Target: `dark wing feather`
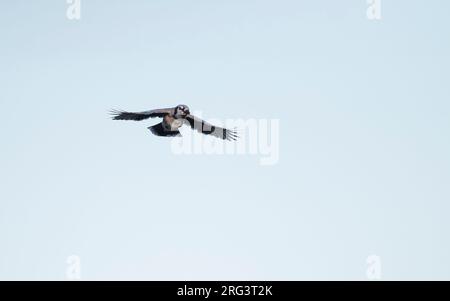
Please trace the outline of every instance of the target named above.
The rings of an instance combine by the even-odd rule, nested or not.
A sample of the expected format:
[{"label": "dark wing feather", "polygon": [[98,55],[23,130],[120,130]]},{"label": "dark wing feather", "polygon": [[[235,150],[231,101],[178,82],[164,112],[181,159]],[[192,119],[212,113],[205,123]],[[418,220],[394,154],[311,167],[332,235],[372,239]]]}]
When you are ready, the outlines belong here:
[{"label": "dark wing feather", "polygon": [[212,125],[203,120],[192,115],[187,115],[185,119],[192,129],[196,130],[200,133],[208,135],[212,135],[218,138],[226,140],[236,140],[238,137],[236,131]]},{"label": "dark wing feather", "polygon": [[170,109],[159,109],[141,112],[133,112],[119,111],[115,110],[111,111],[112,119],[115,120],[129,120],[140,121],[148,118],[152,118],[159,117],[161,118],[168,114],[173,114],[173,109],[168,108]]},{"label": "dark wing feather", "polygon": [[155,125],[147,128],[153,133],[153,134],[157,136],[174,137],[181,136],[181,134],[178,130],[174,131],[169,131],[165,130],[161,123],[159,123]]}]

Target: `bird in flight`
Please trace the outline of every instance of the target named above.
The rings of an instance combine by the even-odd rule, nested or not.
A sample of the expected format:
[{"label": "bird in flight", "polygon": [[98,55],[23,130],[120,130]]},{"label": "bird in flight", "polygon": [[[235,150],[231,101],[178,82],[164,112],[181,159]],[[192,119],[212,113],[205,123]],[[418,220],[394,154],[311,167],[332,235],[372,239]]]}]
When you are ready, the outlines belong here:
[{"label": "bird in flight", "polygon": [[189,106],[183,105],[178,105],[173,108],[158,109],[140,112],[111,111],[113,121],[114,120],[128,120],[141,121],[150,118],[162,118],[162,122],[147,128],[155,135],[170,137],[181,136],[179,129],[182,125],[187,124],[193,129],[203,134],[210,135],[226,140],[236,140],[238,137],[236,131],[212,125],[201,119],[190,114]]}]

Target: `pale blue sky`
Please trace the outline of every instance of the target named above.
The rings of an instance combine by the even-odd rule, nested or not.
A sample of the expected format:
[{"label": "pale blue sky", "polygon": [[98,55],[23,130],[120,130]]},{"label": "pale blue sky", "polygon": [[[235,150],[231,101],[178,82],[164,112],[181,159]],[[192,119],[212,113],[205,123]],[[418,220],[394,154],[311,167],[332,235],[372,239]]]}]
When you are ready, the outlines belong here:
[{"label": "pale blue sky", "polygon": [[[450,155],[450,58],[450,4],[446,1],[382,1],[382,21],[369,21],[366,17],[366,0],[295,0],[189,0],[136,0],[130,1],[82,0],[81,21],[67,21],[65,0],[29,1],[0,1],[0,87],[1,123],[0,279],[26,280],[65,280],[66,257],[75,254],[81,257],[82,279],[89,280],[329,280],[366,280],[366,257],[376,253],[382,260],[382,279],[450,279]],[[146,128],[156,121],[136,123],[111,121],[106,113],[112,108],[140,110],[171,106],[183,102],[213,118],[279,118],[281,127],[279,164],[269,167],[260,166],[255,156],[174,156],[170,150],[170,140],[152,136]]]}]

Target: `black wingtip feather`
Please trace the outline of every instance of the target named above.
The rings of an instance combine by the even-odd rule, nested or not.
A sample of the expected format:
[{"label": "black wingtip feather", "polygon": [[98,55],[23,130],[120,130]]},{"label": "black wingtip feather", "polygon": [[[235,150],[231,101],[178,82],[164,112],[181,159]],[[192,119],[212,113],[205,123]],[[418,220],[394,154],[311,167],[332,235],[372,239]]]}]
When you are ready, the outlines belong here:
[{"label": "black wingtip feather", "polygon": [[239,137],[237,132],[233,129],[234,130],[229,130],[225,129],[224,132],[224,136],[223,136],[225,140],[232,141],[236,141]]},{"label": "black wingtip feather", "polygon": [[119,110],[113,109],[109,111],[109,113],[111,117],[111,119],[116,120],[120,120],[120,116],[124,113],[126,112]]},{"label": "black wingtip feather", "polygon": [[115,110],[111,110],[110,112],[113,120],[129,120],[140,121],[148,118],[152,116],[146,114],[140,113],[136,113],[124,111]]}]

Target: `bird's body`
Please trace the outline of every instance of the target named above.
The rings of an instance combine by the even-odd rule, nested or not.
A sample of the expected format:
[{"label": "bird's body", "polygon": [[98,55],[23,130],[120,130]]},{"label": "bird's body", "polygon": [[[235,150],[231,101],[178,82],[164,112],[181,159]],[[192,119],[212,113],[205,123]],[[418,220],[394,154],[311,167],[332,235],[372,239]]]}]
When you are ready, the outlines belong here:
[{"label": "bird's body", "polygon": [[140,121],[145,119],[158,117],[163,119],[162,122],[150,127],[149,128],[152,133],[158,136],[164,136],[168,137],[181,136],[179,128],[185,124],[189,125],[193,129],[201,133],[214,136],[226,140],[236,140],[237,136],[236,132],[219,127],[214,126],[190,114],[189,108],[185,105],[179,105],[173,108],[159,109],[135,113],[120,111],[112,111],[114,121],[115,120],[131,120]]},{"label": "bird's body", "polygon": [[173,116],[169,115],[166,115],[163,119],[162,123],[164,128],[169,131],[177,131],[184,123],[183,119],[179,118],[178,119]]}]

